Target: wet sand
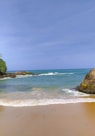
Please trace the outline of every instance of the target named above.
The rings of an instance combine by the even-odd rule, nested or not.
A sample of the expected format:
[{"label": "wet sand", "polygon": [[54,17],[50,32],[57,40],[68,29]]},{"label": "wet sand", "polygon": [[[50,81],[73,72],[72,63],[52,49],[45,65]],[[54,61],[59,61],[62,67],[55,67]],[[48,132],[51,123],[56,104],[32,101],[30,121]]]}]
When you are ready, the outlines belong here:
[{"label": "wet sand", "polygon": [[95,103],[79,103],[75,104],[71,104],[53,105],[44,106],[28,107],[6,107],[0,106],[0,136],[95,136]]}]

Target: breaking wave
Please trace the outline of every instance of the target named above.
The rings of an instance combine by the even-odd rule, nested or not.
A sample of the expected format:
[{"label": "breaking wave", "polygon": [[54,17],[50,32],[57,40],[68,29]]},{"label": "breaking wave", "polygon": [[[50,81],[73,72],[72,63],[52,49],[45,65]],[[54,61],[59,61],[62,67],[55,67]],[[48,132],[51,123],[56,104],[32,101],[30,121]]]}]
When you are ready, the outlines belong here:
[{"label": "breaking wave", "polygon": [[74,96],[90,96],[90,94],[87,94],[82,92],[76,91],[78,90],[65,88],[61,90],[66,94]]},{"label": "breaking wave", "polygon": [[95,102],[95,96],[91,97],[91,95],[82,93],[75,90],[67,89],[63,89],[60,91],[64,94],[55,93],[51,94],[50,92],[50,94],[47,92],[43,92],[45,91],[41,88],[32,88],[32,91],[30,92],[11,92],[13,93],[6,94],[6,98],[1,95],[2,98],[0,100],[0,105],[4,106],[13,107],[21,107],[36,106],[58,104],[67,104],[74,103],[91,102]]},{"label": "breaking wave", "polygon": [[[75,73],[64,73],[54,72],[50,72],[48,73],[37,74],[31,75],[17,75],[16,78],[22,78],[26,78],[36,76],[51,76],[60,75],[58,76],[63,75],[71,75]],[[3,78],[0,79],[1,80],[14,79],[15,79],[15,78],[7,77]]]},{"label": "breaking wave", "polygon": [[53,72],[48,72],[50,73],[39,74],[39,76],[45,76],[58,75],[70,75],[75,73],[65,73]]},{"label": "breaking wave", "polygon": [[13,101],[9,100],[0,99],[0,105],[5,106],[14,107],[18,107],[33,106],[38,106],[45,105],[60,104],[66,104],[75,103],[90,102],[95,102],[95,98],[79,98],[77,99],[44,99],[40,100],[42,99],[38,100],[34,99],[30,100],[32,99],[22,100],[13,100],[15,101],[11,100]]}]

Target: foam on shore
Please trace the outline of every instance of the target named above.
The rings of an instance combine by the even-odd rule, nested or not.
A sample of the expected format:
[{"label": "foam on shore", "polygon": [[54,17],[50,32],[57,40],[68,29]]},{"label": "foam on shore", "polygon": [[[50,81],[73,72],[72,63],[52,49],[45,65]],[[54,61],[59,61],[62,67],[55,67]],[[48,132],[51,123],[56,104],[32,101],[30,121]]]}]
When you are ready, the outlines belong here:
[{"label": "foam on shore", "polygon": [[76,99],[44,99],[40,100],[42,99],[36,100],[38,99],[34,99],[30,100],[32,99],[18,100],[10,100],[0,99],[0,105],[4,106],[17,107],[33,106],[47,105],[58,104],[67,104],[74,103],[78,103],[89,102],[87,103],[95,102],[95,98],[76,98],[78,99],[74,98]]}]

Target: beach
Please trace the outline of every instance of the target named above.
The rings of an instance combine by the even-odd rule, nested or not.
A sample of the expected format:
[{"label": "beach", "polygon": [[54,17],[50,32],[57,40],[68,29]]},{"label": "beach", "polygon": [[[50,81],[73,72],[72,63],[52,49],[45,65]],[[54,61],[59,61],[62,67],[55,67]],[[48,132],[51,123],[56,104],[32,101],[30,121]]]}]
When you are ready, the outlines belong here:
[{"label": "beach", "polygon": [[95,103],[75,103],[73,104],[62,104],[52,105],[40,106],[20,107],[10,107],[0,106],[0,136],[60,136],[95,136]]},{"label": "beach", "polygon": [[34,76],[19,76],[15,78],[11,78],[1,79],[0,82],[0,132],[0,136],[95,136],[95,96],[83,93],[76,90],[75,87],[80,84],[82,80],[86,74],[89,70],[90,69],[68,69],[64,70],[60,69],[62,70],[37,70],[32,72],[37,74]]}]

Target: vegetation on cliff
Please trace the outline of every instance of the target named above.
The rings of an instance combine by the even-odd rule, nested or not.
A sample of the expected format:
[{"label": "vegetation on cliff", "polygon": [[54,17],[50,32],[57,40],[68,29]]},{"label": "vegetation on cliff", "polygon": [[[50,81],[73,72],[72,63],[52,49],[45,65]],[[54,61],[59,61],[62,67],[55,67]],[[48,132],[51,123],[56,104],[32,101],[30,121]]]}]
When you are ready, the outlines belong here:
[{"label": "vegetation on cliff", "polygon": [[2,59],[0,59],[0,75],[2,75],[6,73],[7,69],[6,62]]},{"label": "vegetation on cliff", "polygon": [[0,78],[2,78],[9,77],[14,78],[19,75],[35,75],[31,72],[25,71],[20,71],[8,73],[6,72],[7,70],[6,62],[1,58],[1,54],[0,56]]}]

